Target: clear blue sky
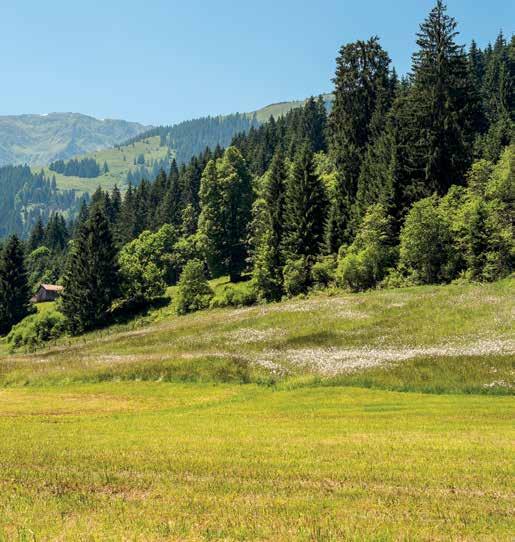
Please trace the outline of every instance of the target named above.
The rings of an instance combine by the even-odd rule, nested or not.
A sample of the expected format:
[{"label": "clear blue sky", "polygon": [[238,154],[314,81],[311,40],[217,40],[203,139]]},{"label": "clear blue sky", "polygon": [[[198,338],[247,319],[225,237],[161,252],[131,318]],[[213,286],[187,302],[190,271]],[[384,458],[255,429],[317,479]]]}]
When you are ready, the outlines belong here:
[{"label": "clear blue sky", "polygon": [[[408,72],[418,26],[433,5],[435,0],[214,0],[44,0],[22,0],[0,3],[0,114],[43,113],[58,111],[80,112],[103,118],[120,118],[155,124],[167,124],[204,115],[252,110],[273,102],[302,98],[330,90],[338,48],[344,43],[377,34],[400,73]],[[515,27],[515,2],[508,0],[448,0],[449,13],[458,19],[461,42],[468,43],[473,37],[482,46],[493,40],[501,27],[509,36]]]}]

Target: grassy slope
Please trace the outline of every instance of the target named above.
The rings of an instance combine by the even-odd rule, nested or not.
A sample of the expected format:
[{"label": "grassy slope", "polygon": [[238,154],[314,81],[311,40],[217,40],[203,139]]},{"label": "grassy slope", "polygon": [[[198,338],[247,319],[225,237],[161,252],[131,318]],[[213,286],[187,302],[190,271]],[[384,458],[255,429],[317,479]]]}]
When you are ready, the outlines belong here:
[{"label": "grassy slope", "polygon": [[[513,292],[515,280],[509,279],[494,284],[433,286],[330,296],[323,293],[308,299],[299,299],[277,304],[239,309],[220,309],[179,317],[174,316],[173,304],[127,324],[113,327],[76,340],[66,340],[56,349],[29,355],[6,356],[0,367],[0,383],[14,385],[21,383],[36,384],[74,380],[85,382],[116,378],[178,381],[183,380],[256,380],[295,381],[325,377],[332,382],[414,391],[510,393],[513,380],[513,365],[509,353],[513,348]],[[219,280],[216,285],[220,289],[223,285]]]},{"label": "grassy slope", "polygon": [[[105,189],[111,190],[116,183],[121,188],[125,187],[127,174],[130,169],[134,169],[138,167],[133,165],[134,160],[139,154],[143,153],[147,162],[157,159],[158,160],[165,158],[168,149],[159,146],[159,137],[152,137],[136,143],[118,148],[111,148],[87,154],[85,156],[96,159],[102,168],[104,162],[108,162],[109,172],[105,175],[90,179],[56,174],[47,168],[43,168],[43,170],[47,176],[51,177],[55,174],[58,187],[61,189],[74,189],[79,191],[93,193],[100,186]],[[32,168],[36,171],[40,171],[41,168]]]},{"label": "grassy slope", "polygon": [[[513,380],[513,357],[508,352],[513,332],[513,279],[488,285],[456,285],[328,296],[324,294],[271,306],[208,311],[180,318],[173,316],[173,307],[164,307],[132,323],[114,327],[32,355],[4,356],[0,369],[0,396],[0,540],[64,539],[221,540],[360,540],[511,539],[515,526],[511,513],[515,502],[512,484],[515,404],[508,383]],[[344,371],[335,377],[319,359]],[[414,390],[446,392],[421,394]]]}]

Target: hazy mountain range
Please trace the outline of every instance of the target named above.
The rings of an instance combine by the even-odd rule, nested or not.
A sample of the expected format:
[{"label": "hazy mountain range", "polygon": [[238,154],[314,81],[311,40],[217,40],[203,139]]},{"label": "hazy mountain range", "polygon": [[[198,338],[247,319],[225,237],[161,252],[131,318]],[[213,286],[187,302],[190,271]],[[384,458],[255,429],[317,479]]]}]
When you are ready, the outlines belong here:
[{"label": "hazy mountain range", "polygon": [[55,160],[64,159],[113,146],[152,128],[135,122],[108,119],[102,120],[78,113],[50,113],[43,115],[32,114],[13,116],[0,116],[0,165],[14,164],[45,165]]}]

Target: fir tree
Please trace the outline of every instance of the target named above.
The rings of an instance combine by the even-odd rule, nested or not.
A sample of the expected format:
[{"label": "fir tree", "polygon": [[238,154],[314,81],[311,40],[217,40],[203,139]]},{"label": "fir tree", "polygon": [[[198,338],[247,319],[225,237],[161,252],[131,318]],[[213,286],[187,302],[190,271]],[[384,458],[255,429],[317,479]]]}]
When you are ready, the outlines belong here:
[{"label": "fir tree", "polygon": [[390,87],[389,72],[390,59],[380,45],[377,37],[373,37],[366,42],[360,41],[343,46],[337,59],[337,68],[334,80],[335,88],[335,98],[332,111],[329,117],[329,137],[330,149],[337,171],[337,182],[331,200],[331,207],[327,224],[326,243],[329,252],[336,252],[342,243],[350,237],[349,223],[351,215],[351,208],[356,195],[361,164],[365,149],[371,137],[371,122],[375,112],[379,116],[378,103],[388,106],[386,98]]},{"label": "fir tree", "polygon": [[252,200],[251,178],[244,159],[238,149],[234,147],[229,147],[222,158],[215,162],[209,162],[203,175],[200,193],[201,203],[201,213],[199,221],[199,228],[208,241],[208,260],[211,272],[216,276],[225,272],[229,274],[231,281],[238,281],[246,265],[246,258],[248,254],[248,229],[250,221]]},{"label": "fir tree", "polygon": [[11,327],[19,322],[26,316],[33,312],[29,303],[30,293],[24,259],[22,244],[16,235],[10,237],[0,255],[0,335],[7,333]]},{"label": "fir tree", "polygon": [[99,206],[95,206],[90,211],[90,216],[80,229],[77,237],[74,241],[67,259],[63,283],[64,288],[61,305],[62,311],[68,319],[71,333],[77,334],[93,328],[103,322],[112,303],[118,294],[119,281],[118,277],[117,254],[113,241],[108,220],[103,209]]},{"label": "fir tree", "polygon": [[282,151],[279,149],[274,156],[271,166],[266,177],[263,193],[264,214],[261,226],[263,231],[259,239],[259,244],[256,251],[253,274],[260,297],[269,300],[279,300],[283,293],[283,272],[284,260],[281,248],[283,241],[284,213],[286,180],[287,176]]},{"label": "fir tree", "polygon": [[45,240],[45,231],[42,219],[39,217],[31,232],[30,237],[28,241],[28,248],[29,252],[31,252],[43,245]]},{"label": "fir tree", "polygon": [[437,3],[421,26],[417,38],[418,50],[413,56],[413,89],[411,95],[411,107],[413,140],[406,152],[412,152],[415,165],[413,174],[420,177],[426,185],[427,195],[436,192],[443,195],[453,183],[462,183],[466,172],[471,162],[474,133],[474,112],[472,108],[471,83],[466,57],[462,46],[456,44],[455,39],[458,34],[456,20],[446,14],[446,7],[442,0],[437,0]]},{"label": "fir tree", "polygon": [[320,180],[315,173],[312,153],[306,144],[298,153],[292,167],[286,184],[285,201],[283,247],[286,258],[293,260],[303,257],[315,257],[319,254],[323,237],[327,203],[324,188]]}]

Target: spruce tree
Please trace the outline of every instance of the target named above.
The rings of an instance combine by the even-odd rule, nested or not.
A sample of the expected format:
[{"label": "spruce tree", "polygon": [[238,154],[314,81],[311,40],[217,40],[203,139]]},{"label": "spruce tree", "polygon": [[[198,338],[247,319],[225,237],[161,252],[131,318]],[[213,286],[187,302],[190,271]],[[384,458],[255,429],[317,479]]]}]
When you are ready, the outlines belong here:
[{"label": "spruce tree", "polygon": [[30,292],[24,260],[24,255],[22,245],[17,236],[13,235],[7,242],[0,255],[0,335],[8,333],[11,327],[19,322],[26,316],[32,312],[30,302]]},{"label": "spruce tree", "polygon": [[313,154],[307,144],[299,151],[293,164],[286,184],[285,201],[283,246],[285,257],[292,260],[303,257],[314,258],[319,254],[323,237],[327,206],[326,194],[322,183],[315,173]]},{"label": "spruce tree", "polygon": [[29,252],[31,252],[43,245],[45,238],[45,232],[42,219],[39,217],[31,232],[28,242],[28,248]]},{"label": "spruce tree", "polygon": [[455,40],[458,34],[456,21],[446,13],[446,7],[442,0],[438,0],[425,21],[421,25],[417,37],[418,50],[413,56],[413,88],[411,94],[411,108],[413,140],[405,152],[411,152],[413,161],[416,165],[413,173],[425,183],[427,194],[437,193],[444,194],[453,183],[463,183],[465,174],[471,162],[475,123],[474,112],[472,106],[472,83],[465,53],[462,46],[456,44]]},{"label": "spruce tree", "polygon": [[212,273],[216,276],[225,272],[229,274],[231,281],[239,281],[246,266],[246,260],[248,253],[248,231],[251,217],[252,195],[251,177],[244,159],[238,149],[230,146],[225,152],[223,157],[215,162],[209,162],[204,173],[200,190],[201,208],[201,213],[199,221],[199,228],[207,240],[208,248],[208,262]]},{"label": "spruce tree", "polygon": [[67,259],[63,282],[64,288],[61,305],[62,311],[68,318],[70,330],[73,334],[78,334],[93,328],[103,322],[112,303],[118,294],[119,281],[118,276],[117,253],[114,245],[108,220],[103,209],[98,205],[91,209],[89,218],[81,227],[77,237],[73,242]]},{"label": "spruce tree", "polygon": [[261,234],[255,256],[253,276],[260,296],[267,300],[279,300],[283,293],[283,272],[284,260],[281,248],[283,240],[285,193],[287,173],[282,152],[279,148],[275,154],[265,180],[262,199],[264,207],[261,226],[263,230]]},{"label": "spruce tree", "polygon": [[356,195],[361,164],[365,149],[371,137],[371,122],[379,102],[388,105],[385,99],[390,86],[389,71],[390,58],[380,45],[377,37],[372,37],[367,42],[359,41],[343,46],[337,59],[336,75],[333,81],[335,85],[333,108],[329,117],[329,140],[330,152],[337,170],[337,182],[332,195],[326,235],[326,247],[329,252],[337,252],[342,243],[349,240],[351,233],[349,226],[352,206]]},{"label": "spruce tree", "polygon": [[179,175],[179,173],[175,159],[172,164],[167,183],[167,189],[159,206],[158,211],[159,222],[162,224],[170,224],[178,228],[180,227],[182,220],[182,199]]}]

